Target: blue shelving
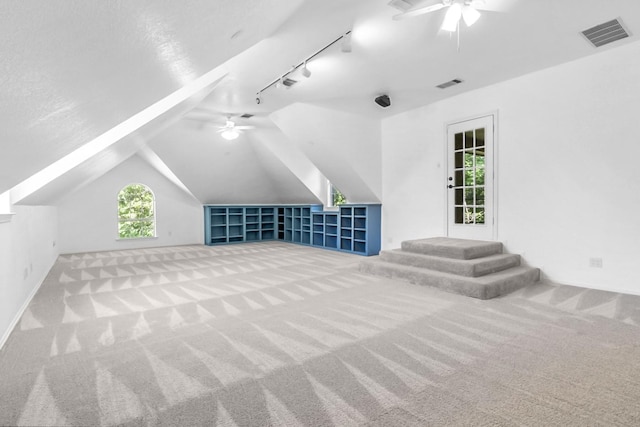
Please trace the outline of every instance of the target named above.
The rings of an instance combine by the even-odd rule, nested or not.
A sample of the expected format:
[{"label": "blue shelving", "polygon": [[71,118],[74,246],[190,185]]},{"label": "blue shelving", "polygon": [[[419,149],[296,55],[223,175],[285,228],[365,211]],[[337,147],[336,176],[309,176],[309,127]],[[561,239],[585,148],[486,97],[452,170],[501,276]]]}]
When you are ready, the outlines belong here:
[{"label": "blue shelving", "polygon": [[270,240],[281,240],[299,244],[349,252],[364,255],[377,255],[380,250],[380,238],[381,208],[380,204],[363,204],[359,205],[342,205],[338,211],[322,211],[320,205],[276,205],[254,206],[204,205],[205,219],[205,243],[209,245]]}]

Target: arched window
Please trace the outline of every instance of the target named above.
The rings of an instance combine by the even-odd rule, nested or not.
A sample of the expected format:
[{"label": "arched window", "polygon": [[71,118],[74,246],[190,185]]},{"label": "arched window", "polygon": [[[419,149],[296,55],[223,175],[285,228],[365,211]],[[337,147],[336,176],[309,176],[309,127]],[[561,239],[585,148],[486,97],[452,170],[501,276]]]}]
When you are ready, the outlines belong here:
[{"label": "arched window", "polygon": [[155,237],[155,199],[153,193],[147,186],[140,184],[130,184],[122,189],[118,194],[118,224],[119,236],[121,239],[144,238]]}]

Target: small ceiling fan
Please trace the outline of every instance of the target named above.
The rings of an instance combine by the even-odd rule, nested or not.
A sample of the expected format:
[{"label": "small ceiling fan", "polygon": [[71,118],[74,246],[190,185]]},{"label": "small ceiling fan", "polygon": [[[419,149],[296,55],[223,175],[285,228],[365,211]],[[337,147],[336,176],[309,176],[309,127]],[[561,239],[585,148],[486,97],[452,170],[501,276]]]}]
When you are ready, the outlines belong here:
[{"label": "small ceiling fan", "polygon": [[[253,114],[243,114],[241,115],[225,114],[225,125],[218,125],[217,133],[220,133],[223,138],[227,140],[234,140],[238,138],[243,131],[252,129],[256,126],[248,125],[237,125],[233,117],[238,117],[243,119],[247,119],[253,117]],[[209,124],[219,123],[219,120],[214,116],[219,115],[223,115],[218,113],[215,114],[207,110],[197,110],[185,116],[185,118],[202,122]]]},{"label": "small ceiling fan", "polygon": [[[480,10],[485,10],[498,11],[504,8],[496,3],[503,3],[505,0],[465,0],[442,0],[438,3],[430,5],[421,6],[422,1],[410,0],[390,0],[389,5],[403,12],[392,17],[395,21],[435,12],[447,8],[441,29],[445,31],[454,32],[459,28],[459,22],[463,20],[468,27],[472,26],[481,16]],[[491,7],[485,3],[491,2],[495,4]]]},{"label": "small ceiling fan", "polygon": [[224,139],[229,140],[234,140],[238,138],[241,132],[245,130],[254,129],[256,126],[246,126],[248,125],[237,126],[234,121],[231,120],[231,117],[228,117],[224,126],[220,126],[217,132],[219,132]]}]

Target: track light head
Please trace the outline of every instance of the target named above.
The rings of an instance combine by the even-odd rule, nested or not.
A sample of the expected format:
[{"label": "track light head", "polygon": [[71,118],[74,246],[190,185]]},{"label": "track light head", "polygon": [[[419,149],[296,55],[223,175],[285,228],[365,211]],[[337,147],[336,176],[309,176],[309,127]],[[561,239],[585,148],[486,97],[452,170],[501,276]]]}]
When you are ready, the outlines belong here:
[{"label": "track light head", "polygon": [[306,61],[305,61],[301,69],[301,73],[305,78],[309,78],[311,75],[311,71],[307,68],[307,64]]},{"label": "track light head", "polygon": [[262,100],[261,99],[260,93],[257,93],[256,96],[256,104],[261,104]]},{"label": "track light head", "polygon": [[351,34],[353,34],[349,31],[342,36],[341,47],[341,51],[344,53],[349,53],[352,51],[352,47],[351,38],[352,40]]}]

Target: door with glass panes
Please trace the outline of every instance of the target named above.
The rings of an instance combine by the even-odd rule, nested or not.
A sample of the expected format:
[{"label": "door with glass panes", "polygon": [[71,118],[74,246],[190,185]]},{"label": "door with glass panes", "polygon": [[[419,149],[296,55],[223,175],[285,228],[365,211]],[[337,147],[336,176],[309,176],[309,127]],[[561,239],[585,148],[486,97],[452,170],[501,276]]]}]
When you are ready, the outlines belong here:
[{"label": "door with glass panes", "polygon": [[494,116],[490,115],[448,125],[447,130],[448,169],[446,186],[447,190],[447,233],[449,237],[485,240],[494,240],[494,166],[493,162],[494,122]]}]

